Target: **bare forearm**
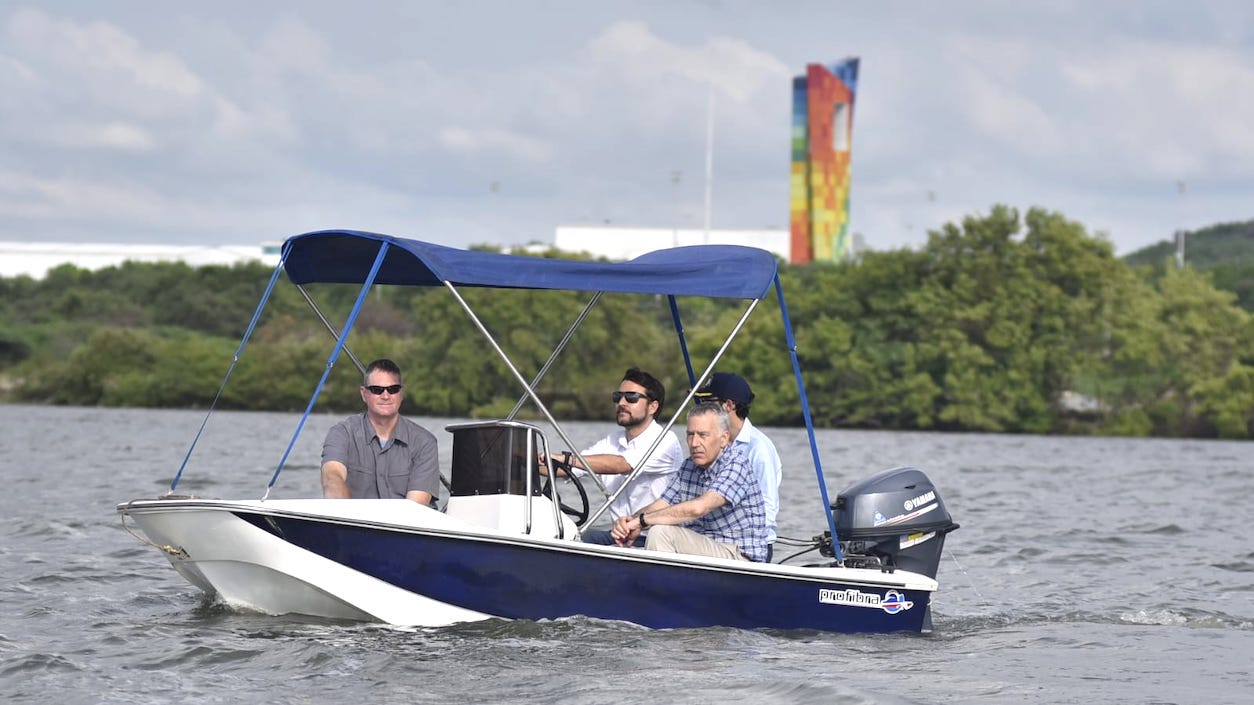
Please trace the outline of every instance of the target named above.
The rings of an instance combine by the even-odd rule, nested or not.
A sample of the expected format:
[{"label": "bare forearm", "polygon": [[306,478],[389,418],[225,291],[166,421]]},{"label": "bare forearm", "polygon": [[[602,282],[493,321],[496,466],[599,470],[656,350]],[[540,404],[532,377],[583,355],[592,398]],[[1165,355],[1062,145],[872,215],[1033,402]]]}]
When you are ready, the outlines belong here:
[{"label": "bare forearm", "polygon": [[702,496],[673,505],[668,505],[660,499],[647,507],[641,513],[645,515],[645,521],[647,525],[659,524],[672,525],[681,525],[686,524],[712,511],[725,503],[721,495],[714,492],[707,492]]},{"label": "bare forearm", "polygon": [[424,491],[415,490],[407,492],[406,497],[408,499],[416,502],[425,506],[430,506],[433,498],[431,494]]},{"label": "bare forearm", "polygon": [[336,499],[345,498],[351,498],[351,493],[347,484],[347,468],[341,463],[330,461],[322,465],[321,478],[323,497]]},{"label": "bare forearm", "polygon": [[[590,470],[599,474],[629,474],[634,470],[627,462],[623,456],[612,454],[602,454],[598,455],[589,455],[585,456]],[[583,467],[578,458],[572,455],[571,464],[575,467]]]},{"label": "bare forearm", "polygon": [[686,502],[651,511],[647,508],[642,512],[648,525],[683,525],[702,515],[702,513],[695,510]]},{"label": "bare forearm", "polygon": [[611,535],[621,547],[631,545],[644,528],[639,519],[640,515],[652,511],[659,511],[669,506],[664,500],[659,499],[648,505],[640,514],[618,517],[611,529]]}]

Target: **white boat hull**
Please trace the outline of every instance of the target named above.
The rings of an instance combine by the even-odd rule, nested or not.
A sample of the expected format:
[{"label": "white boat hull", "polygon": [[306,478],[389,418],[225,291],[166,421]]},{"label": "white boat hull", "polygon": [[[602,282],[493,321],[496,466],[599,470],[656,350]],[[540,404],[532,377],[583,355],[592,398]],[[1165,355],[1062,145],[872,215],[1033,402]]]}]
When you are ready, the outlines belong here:
[{"label": "white boat hull", "polygon": [[[194,585],[233,607],[273,614],[298,614],[401,625],[440,626],[495,617],[555,618],[579,614],[663,627],[726,624],[731,626],[823,629],[839,631],[921,631],[935,580],[914,573],[756,563],[578,543],[569,532],[565,537],[484,527],[402,500],[278,500],[274,501],[142,500],[119,505],[119,513],[137,523],[151,542],[163,548],[174,568]],[[693,594],[717,586],[720,594]]]}]

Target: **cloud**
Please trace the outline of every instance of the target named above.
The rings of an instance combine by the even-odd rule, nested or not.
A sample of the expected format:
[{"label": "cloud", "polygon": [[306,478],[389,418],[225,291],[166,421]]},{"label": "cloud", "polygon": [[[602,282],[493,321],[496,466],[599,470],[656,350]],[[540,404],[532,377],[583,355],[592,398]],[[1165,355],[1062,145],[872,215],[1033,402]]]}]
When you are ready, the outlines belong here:
[{"label": "cloud", "polygon": [[14,47],[29,57],[39,59],[47,76],[68,81],[75,89],[89,85],[98,99],[113,98],[109,102],[117,107],[134,101],[133,110],[159,108],[162,100],[193,98],[203,91],[202,83],[177,57],[167,52],[144,51],[133,37],[108,22],[77,23],[58,19],[36,9],[19,9],[8,19],[6,32]]},{"label": "cloud", "polygon": [[762,91],[790,78],[789,68],[776,57],[755,48],[746,42],[728,37],[713,37],[698,45],[686,46],[665,41],[653,32],[646,23],[636,21],[617,21],[589,42],[586,53],[605,73],[621,75],[647,95],[656,90],[658,80],[676,76],[693,85],[713,85],[722,95],[739,104],[748,102]]},{"label": "cloud", "polygon": [[[711,86],[718,107],[717,134],[727,145],[741,143],[719,166],[743,170],[762,154],[777,162],[786,145],[788,71],[780,60],[732,36],[713,36],[691,44],[666,41],[641,22],[610,22],[584,42],[577,59],[437,69],[418,52],[364,62],[305,19],[279,15],[249,38],[230,25],[210,25],[208,37],[179,55],[151,46],[116,23],[62,19],[37,9],[15,12],[7,22],[13,53],[9,82],[25,81],[23,103],[38,106],[39,120],[11,126],[27,140],[78,152],[72,176],[50,165],[30,171],[38,196],[24,212],[45,212],[49,224],[83,218],[53,215],[59,207],[109,222],[134,217],[176,225],[189,204],[209,200],[242,211],[272,200],[270,211],[301,211],[304,200],[337,203],[348,214],[370,201],[422,214],[415,222],[442,220],[435,207],[460,212],[466,231],[492,231],[469,204],[488,195],[535,220],[509,228],[522,240],[547,237],[557,223],[586,219],[667,224],[683,213],[698,221],[707,101]],[[735,222],[735,211],[763,197],[759,189],[738,198],[728,182],[726,222]],[[89,156],[87,149],[148,154],[148,160],[126,164]],[[214,61],[209,42],[230,52],[230,61]],[[674,204],[682,191],[682,209],[659,211],[656,203]],[[770,114],[754,108],[765,97],[775,104]],[[767,127],[778,140],[754,139]],[[688,174],[676,184],[671,175],[678,170]],[[101,213],[112,201],[116,214]]]},{"label": "cloud", "polygon": [[[893,8],[806,5],[802,24],[769,7],[685,4],[663,11],[631,2],[578,3],[560,16],[508,3],[427,7],[389,2],[349,11],[327,2],[254,5],[228,0],[209,6],[180,6],[161,13],[81,1],[0,12],[0,169],[0,237],[112,228],[135,237],[155,231],[172,238],[254,238],[254,233],[340,225],[435,233],[447,244],[544,240],[558,224],[590,222],[692,227],[704,222],[708,110],[713,97],[713,224],[717,227],[787,227],[792,77],[810,63],[856,53],[863,59],[853,138],[853,225],[874,247],[918,243],[945,218],[986,211],[994,203],[1052,208],[1130,244],[1167,236],[1177,227],[1248,217],[1254,137],[1244,117],[1254,113],[1254,57],[1238,28],[1253,15],[1239,3],[1207,0],[1190,12],[1150,8],[1136,13],[1073,2],[995,11],[983,1],[919,7],[903,19]],[[1181,179],[1190,185],[1186,199],[1174,190]],[[1073,22],[1083,10],[1092,26]]]},{"label": "cloud", "polygon": [[459,127],[449,127],[440,131],[439,138],[442,145],[454,152],[491,153],[502,153],[506,156],[529,161],[544,161],[551,155],[549,146],[540,141],[506,131],[493,129],[475,130]]},{"label": "cloud", "polygon": [[61,133],[59,141],[62,146],[74,148],[89,148],[146,151],[152,151],[156,146],[156,141],[148,131],[136,125],[124,122],[115,121],[100,124],[73,126]]},{"label": "cloud", "polygon": [[334,62],[333,52],[329,43],[321,34],[303,22],[293,18],[287,17],[279,19],[274,26],[265,33],[258,50],[259,57],[269,66],[311,75],[333,70]]},{"label": "cloud", "polygon": [[1128,40],[1070,60],[1061,69],[1083,106],[1083,127],[1088,146],[1106,145],[1112,159],[1137,169],[1144,176],[1167,180],[1219,175],[1248,178],[1254,175],[1254,133],[1249,128],[1249,116],[1254,114],[1254,74],[1249,57],[1229,48]]},{"label": "cloud", "polygon": [[17,216],[22,218],[59,217],[87,221],[101,219],[116,222],[150,219],[160,215],[164,209],[160,198],[133,184],[120,181],[116,183],[67,177],[41,178],[18,172],[0,170],[0,215]]},{"label": "cloud", "polygon": [[974,140],[990,140],[1002,147],[1033,158],[1050,157],[1066,146],[1066,138],[1058,122],[1065,114],[1065,107],[1056,103],[1047,105],[1033,89],[1039,77],[1035,75],[1029,48],[1021,43],[1008,40],[983,41],[968,34],[950,38],[946,45],[953,54],[962,57],[950,68],[952,100],[961,107],[963,116],[976,133],[968,137]]}]

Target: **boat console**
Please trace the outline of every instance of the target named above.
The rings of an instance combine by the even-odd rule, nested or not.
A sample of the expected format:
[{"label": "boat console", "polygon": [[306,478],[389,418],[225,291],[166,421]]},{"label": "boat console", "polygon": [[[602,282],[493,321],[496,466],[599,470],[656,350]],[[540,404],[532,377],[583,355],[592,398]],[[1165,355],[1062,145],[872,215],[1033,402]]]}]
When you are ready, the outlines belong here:
[{"label": "boat console", "polygon": [[571,539],[577,539],[577,526],[560,510],[560,502],[552,483],[542,482],[538,459],[540,453],[547,451],[547,444],[539,428],[523,421],[494,420],[449,425],[445,427],[453,436],[453,456],[450,477],[450,494],[445,514],[479,525],[512,533]]}]

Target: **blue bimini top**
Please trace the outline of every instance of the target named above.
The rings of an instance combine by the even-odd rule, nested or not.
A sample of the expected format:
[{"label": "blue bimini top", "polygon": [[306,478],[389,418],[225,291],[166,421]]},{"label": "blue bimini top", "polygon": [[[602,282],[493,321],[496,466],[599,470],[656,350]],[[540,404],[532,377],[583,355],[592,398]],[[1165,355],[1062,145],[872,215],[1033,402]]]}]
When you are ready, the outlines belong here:
[{"label": "blue bimini top", "polygon": [[556,259],[457,249],[416,240],[354,230],[324,230],[291,237],[285,244],[285,270],[292,283],[364,283],[383,243],[390,245],[374,283],[407,286],[439,286],[447,282],[457,286],[500,288],[590,291],[745,299],[763,299],[776,276],[778,264],[773,254],[760,248],[726,245],[705,245],[671,248],[651,252],[626,262],[599,262]]}]

